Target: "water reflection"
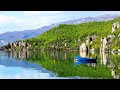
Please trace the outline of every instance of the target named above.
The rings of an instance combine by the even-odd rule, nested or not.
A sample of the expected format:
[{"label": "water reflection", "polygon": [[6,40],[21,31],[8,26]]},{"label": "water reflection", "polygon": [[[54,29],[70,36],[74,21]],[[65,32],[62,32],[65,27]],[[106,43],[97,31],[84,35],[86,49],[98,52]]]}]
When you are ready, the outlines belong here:
[{"label": "water reflection", "polygon": [[0,79],[41,79],[52,78],[53,77],[54,79],[54,75],[51,73],[41,68],[39,68],[39,70],[34,69],[37,67],[31,68],[25,68],[24,66],[24,68],[20,66],[14,67],[16,66],[12,66],[0,65]]},{"label": "water reflection", "polygon": [[[60,77],[56,77],[56,75],[50,71],[45,69],[46,68],[41,67],[40,65],[31,63],[26,61],[21,60],[17,60],[20,59],[24,59],[28,58],[29,54],[28,53],[30,52],[8,52],[0,51],[0,79],[52,79],[56,78],[60,79]],[[17,57],[18,59],[16,59]]]},{"label": "water reflection", "polygon": [[[115,72],[118,72],[116,67],[116,69],[115,70],[116,65],[118,68],[118,65],[113,62],[116,60],[115,56],[114,58],[115,53],[107,53],[103,52],[101,53],[100,54],[101,58],[100,63],[106,65],[111,71],[111,75],[112,75],[114,79],[119,79],[119,77],[118,73]],[[118,61],[119,59],[120,58],[117,58]],[[118,55],[116,56],[118,57]],[[116,63],[118,63],[117,61]]]},{"label": "water reflection", "polygon": [[107,54],[105,52],[101,52],[100,54],[101,58],[100,63],[106,65],[107,65],[107,60],[108,62],[107,58]]},{"label": "water reflection", "polygon": [[29,52],[27,51],[13,51],[15,52],[11,52],[11,56],[14,58],[25,59],[27,59],[29,56]]},{"label": "water reflection", "polygon": [[[53,51],[47,52],[36,52],[20,51],[19,52],[15,51],[17,52],[12,52],[6,55],[9,55],[6,57],[17,59],[22,59],[34,62],[37,62],[44,65],[46,67],[51,69],[49,70],[52,70],[58,74],[59,72],[61,75],[64,74],[65,72],[65,74],[69,73],[66,71],[69,71],[70,67],[73,68],[74,64],[79,65],[86,64],[89,70],[89,67],[98,67],[98,63],[99,65],[103,65],[105,66],[103,67],[109,69],[111,76],[116,79],[119,79],[120,71],[120,56],[115,54],[102,52],[100,53],[94,53],[96,52],[92,53],[93,52],[89,53],[77,51],[69,52],[64,51],[66,52]],[[91,58],[95,58],[97,55],[99,63],[95,62],[90,62],[92,61],[88,62],[84,61],[80,62],[74,62],[74,56],[78,56]],[[19,66],[21,61],[20,60],[18,65],[16,64],[17,65],[15,66]],[[101,71],[104,68],[101,66]],[[25,67],[28,66],[30,65],[25,65]],[[71,72],[70,75],[72,75]],[[24,65],[23,63],[22,65]],[[20,67],[22,67],[21,65]],[[62,72],[62,74],[60,73]],[[2,61],[2,58],[1,59]],[[89,78],[89,75],[88,76]]]}]

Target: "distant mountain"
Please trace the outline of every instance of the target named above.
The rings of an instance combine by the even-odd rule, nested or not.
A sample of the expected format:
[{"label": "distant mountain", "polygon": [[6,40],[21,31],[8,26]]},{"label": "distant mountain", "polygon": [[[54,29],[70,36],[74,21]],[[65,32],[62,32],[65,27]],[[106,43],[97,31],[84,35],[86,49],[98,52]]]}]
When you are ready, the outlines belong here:
[{"label": "distant mountain", "polygon": [[94,17],[90,17],[82,18],[74,20],[70,20],[65,22],[61,22],[58,24],[76,24],[88,22],[99,21],[106,21],[114,19],[120,16],[120,15],[116,14],[104,14],[106,15],[102,15]]},{"label": "distant mountain", "polygon": [[[51,25],[49,26],[45,26],[34,30],[30,30],[18,31],[12,32],[8,32],[1,34],[0,35],[0,40],[3,40],[7,42],[14,42],[14,41],[23,39],[35,37],[48,30],[52,28],[54,26]],[[0,41],[0,45],[3,45],[2,42],[3,41]]]},{"label": "distant mountain", "polygon": [[35,37],[43,33],[44,32],[45,32],[56,26],[60,24],[76,24],[88,22],[99,21],[106,21],[111,20],[115,18],[120,16],[120,15],[114,14],[106,14],[104,15],[103,15],[95,17],[90,17],[82,18],[74,20],[71,20],[63,22],[52,24],[48,26],[46,26],[33,30],[26,30],[22,31],[8,32],[1,34],[0,35],[0,40],[3,40],[3,41],[1,41],[0,41],[0,45],[6,44],[1,42],[5,41],[6,42],[13,42],[13,41],[25,39]]}]

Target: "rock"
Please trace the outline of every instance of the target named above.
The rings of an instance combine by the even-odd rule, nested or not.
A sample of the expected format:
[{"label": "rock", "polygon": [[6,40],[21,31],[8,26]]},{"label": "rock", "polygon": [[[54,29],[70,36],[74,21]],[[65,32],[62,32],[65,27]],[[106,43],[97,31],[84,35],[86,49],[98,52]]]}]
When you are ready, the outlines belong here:
[{"label": "rock", "polygon": [[92,41],[96,39],[98,37],[96,35],[92,35]]},{"label": "rock", "polygon": [[112,33],[118,29],[119,27],[120,29],[120,25],[118,21],[116,22],[114,22],[112,26]]},{"label": "rock", "polygon": [[85,52],[89,51],[88,50],[88,48],[86,44],[84,43],[83,42],[80,46],[80,51]]},{"label": "rock", "polygon": [[112,33],[117,30],[116,29],[115,27],[112,27]]},{"label": "rock", "polygon": [[107,44],[107,38],[105,36],[103,40],[103,45],[106,46]]},{"label": "rock", "polygon": [[86,39],[86,43],[88,46],[89,42],[89,39]]},{"label": "rock", "polygon": [[91,40],[90,44],[94,43],[92,42]]},{"label": "rock", "polygon": [[101,42],[102,42],[104,38],[101,38]]},{"label": "rock", "polygon": [[120,53],[120,49],[118,49],[118,53]]},{"label": "rock", "polygon": [[67,46],[67,43],[65,43],[64,46]]},{"label": "rock", "polygon": [[120,25],[118,21],[116,23],[117,28],[120,28]]},{"label": "rock", "polygon": [[106,36],[111,39],[115,37],[115,34],[113,34],[111,35]]}]

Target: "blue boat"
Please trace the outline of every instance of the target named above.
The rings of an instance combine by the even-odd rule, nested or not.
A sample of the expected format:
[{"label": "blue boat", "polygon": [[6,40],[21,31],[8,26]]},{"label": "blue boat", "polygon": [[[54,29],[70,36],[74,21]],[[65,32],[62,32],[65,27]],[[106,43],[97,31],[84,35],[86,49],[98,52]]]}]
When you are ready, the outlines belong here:
[{"label": "blue boat", "polygon": [[92,63],[96,63],[97,65],[97,61],[95,61],[83,60],[79,61],[81,60],[77,61],[74,61],[75,66],[76,65],[85,64]]},{"label": "blue boat", "polygon": [[94,58],[85,58],[77,56],[74,57],[76,61],[96,61],[98,59]]}]

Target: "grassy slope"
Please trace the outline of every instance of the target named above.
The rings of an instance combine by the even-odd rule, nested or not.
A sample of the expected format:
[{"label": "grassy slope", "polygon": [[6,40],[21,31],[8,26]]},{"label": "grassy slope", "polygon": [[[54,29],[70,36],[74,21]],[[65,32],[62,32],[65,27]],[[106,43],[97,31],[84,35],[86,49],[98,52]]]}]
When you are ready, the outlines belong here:
[{"label": "grassy slope", "polygon": [[[27,39],[27,43],[28,42],[34,46],[32,47],[41,48],[51,47],[54,45],[52,44],[57,45],[58,42],[58,46],[63,46],[64,48],[64,43],[67,42],[69,43],[67,47],[74,48],[78,46],[84,41],[85,41],[87,36],[90,35],[88,36],[95,34],[98,36],[98,37],[94,43],[93,46],[99,46],[100,44],[100,38],[103,37],[108,36],[106,35],[111,34],[111,29],[113,22],[117,21],[120,22],[120,18],[116,18],[116,19],[105,22],[90,22],[79,24],[72,25],[68,25],[62,24],[56,27],[55,27],[48,31],[35,38]],[[120,33],[120,30],[118,30],[117,33]],[[78,40],[79,39],[82,41],[78,42]]]}]

